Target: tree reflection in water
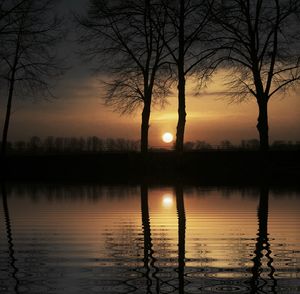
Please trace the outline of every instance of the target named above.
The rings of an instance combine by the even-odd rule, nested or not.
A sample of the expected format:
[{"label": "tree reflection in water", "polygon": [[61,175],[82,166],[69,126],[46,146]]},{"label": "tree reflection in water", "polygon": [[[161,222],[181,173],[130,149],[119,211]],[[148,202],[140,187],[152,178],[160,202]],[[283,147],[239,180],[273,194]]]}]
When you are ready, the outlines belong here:
[{"label": "tree reflection in water", "polygon": [[[152,278],[155,280],[155,287],[156,293],[160,293],[160,291],[167,291],[167,293],[184,293],[185,279],[184,269],[185,267],[185,242],[186,224],[186,220],[183,189],[182,185],[177,185],[175,189],[178,224],[178,267],[175,269],[178,276],[170,279],[163,279],[158,276],[159,270],[156,264],[157,260],[154,256],[155,253],[153,249],[153,245],[151,235],[150,219],[148,201],[148,188],[146,184],[141,185],[141,200],[142,216],[144,240],[144,266],[146,270],[147,286],[147,293],[151,293],[151,287],[153,284]],[[153,274],[151,277],[151,268],[153,269]]]},{"label": "tree reflection in water", "polygon": [[[264,186],[260,188],[260,195],[258,208],[257,212],[258,222],[258,231],[257,235],[253,261],[253,266],[251,270],[252,274],[252,277],[250,281],[251,293],[272,293],[276,294],[277,281],[275,277],[274,278],[275,270],[273,263],[273,259],[271,256],[272,252],[270,248],[270,242],[268,236],[268,221],[269,199],[269,186]],[[262,258],[265,256],[267,259],[267,266],[270,271],[268,275],[272,282],[270,289],[266,289],[268,285],[268,280],[262,275],[263,269]],[[266,254],[262,253],[266,250]]]},{"label": "tree reflection in water", "polygon": [[158,269],[155,263],[156,261],[153,255],[154,255],[152,240],[151,233],[151,229],[149,212],[148,195],[148,185],[144,183],[141,186],[141,203],[142,221],[144,241],[144,257],[143,259],[145,271],[146,269],[145,275],[147,282],[147,293],[151,293],[152,282],[151,273],[151,266],[154,270],[153,276],[156,281],[156,290],[158,294],[160,287],[160,282],[158,276],[157,278]]},{"label": "tree reflection in water", "polygon": [[[5,183],[1,183],[1,190],[2,198],[4,213],[5,221],[6,233],[8,245],[8,250],[10,262],[9,263],[11,267],[12,271],[12,275],[11,275],[14,280],[14,292],[17,294],[19,293],[19,286],[20,282],[17,276],[18,270],[18,268],[16,264],[14,245],[10,219],[8,203],[7,198],[7,193]],[[9,269],[8,272],[10,271]]]},{"label": "tree reflection in water", "polygon": [[[204,198],[198,191],[194,193],[178,183],[173,188],[149,189],[146,182],[127,190],[123,188],[113,187],[80,188],[76,195],[76,187],[66,187],[66,193],[62,187],[56,190],[60,193],[52,193],[54,188],[42,190],[34,188],[33,193],[29,188],[12,193],[9,185],[1,187],[3,210],[2,240],[0,258],[5,261],[1,267],[1,293],[73,293],[78,286],[83,292],[114,293],[212,293],[232,292],[247,293],[296,293],[298,285],[296,279],[276,278],[273,257],[276,252],[277,275],[281,277],[282,274],[296,275],[294,258],[298,258],[296,244],[282,250],[282,243],[296,233],[296,229],[287,226],[292,222],[299,225],[299,220],[294,221],[294,217],[299,211],[297,198],[290,205],[296,211],[294,215],[289,216],[291,210],[280,206],[286,199],[269,204],[269,187],[261,187],[259,201],[257,201],[257,188],[250,193],[242,212],[240,199],[244,196],[235,197],[233,192],[228,193],[226,199],[217,191],[215,196]],[[270,224],[269,210],[276,216],[276,223],[272,222],[272,235],[282,235],[282,239],[271,240],[268,231]],[[44,211],[53,217],[55,227],[44,218]],[[32,206],[30,211],[23,213],[24,203]],[[35,203],[31,197],[36,194],[41,201]],[[253,241],[253,231],[257,231],[257,238]],[[96,198],[99,203],[93,209]],[[247,269],[251,277],[245,277]],[[257,216],[253,214],[257,207]]]},{"label": "tree reflection in water", "polygon": [[179,288],[178,286],[179,293],[184,293],[185,277],[184,273],[185,263],[185,243],[186,223],[186,219],[184,201],[184,196],[183,189],[182,185],[177,185],[176,188],[176,202],[177,206],[178,226],[178,278]]}]

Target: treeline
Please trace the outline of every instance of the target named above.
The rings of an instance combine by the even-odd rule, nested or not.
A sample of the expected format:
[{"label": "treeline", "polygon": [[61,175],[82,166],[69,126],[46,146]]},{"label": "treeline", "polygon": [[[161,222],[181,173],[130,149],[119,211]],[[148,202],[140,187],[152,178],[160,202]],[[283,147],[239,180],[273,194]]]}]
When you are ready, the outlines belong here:
[{"label": "treeline", "polygon": [[[224,140],[219,143],[221,144],[213,145],[210,144],[205,141],[189,141],[184,144],[184,148],[186,151],[191,150],[233,150],[259,150],[260,146],[259,140],[255,139],[250,139],[248,140],[241,140],[240,144],[234,144],[228,140]],[[273,150],[300,150],[300,141],[293,142],[293,141],[276,140],[269,146]]]},{"label": "treeline", "polygon": [[27,141],[20,140],[13,142],[8,143],[7,151],[10,152],[25,153],[23,152],[42,153],[67,153],[88,152],[117,151],[139,151],[139,141],[123,139],[123,138],[114,139],[112,138],[102,139],[95,136],[87,137],[88,138],[80,137],[57,137],[49,136],[44,139],[37,136],[33,136]]},{"label": "treeline", "polygon": [[[12,142],[8,142],[7,151],[12,154],[34,153],[35,154],[68,153],[86,153],[109,152],[136,152],[140,151],[140,141],[136,140],[130,140],[122,138],[100,138],[96,136],[84,137],[59,137],[49,136],[43,139],[37,136],[33,136],[28,141],[20,140]],[[250,139],[248,140],[243,140],[238,144],[234,144],[228,140],[223,140],[218,144],[211,144],[205,141],[198,140],[194,141],[189,141],[184,144],[184,151],[195,151],[199,150],[203,151],[226,150],[238,151],[239,150],[258,150],[260,145],[259,140],[255,139]],[[277,140],[272,143],[270,147],[273,150],[300,150],[300,141],[295,142],[291,141]],[[156,146],[154,146],[149,149],[155,151],[166,151],[166,149]],[[175,149],[174,145],[171,150]]]}]

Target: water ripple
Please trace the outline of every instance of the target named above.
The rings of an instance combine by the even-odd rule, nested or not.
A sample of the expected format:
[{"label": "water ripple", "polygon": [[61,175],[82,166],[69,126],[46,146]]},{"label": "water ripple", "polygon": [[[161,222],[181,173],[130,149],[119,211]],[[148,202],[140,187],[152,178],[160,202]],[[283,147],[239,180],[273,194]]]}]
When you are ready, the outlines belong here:
[{"label": "water ripple", "polygon": [[[226,191],[222,194],[222,188],[199,189],[190,187],[186,189],[179,185],[174,187],[150,188],[145,185],[128,190],[117,197],[114,189],[104,188],[106,195],[90,202],[87,197],[76,197],[76,189],[66,189],[64,197],[49,201],[45,193],[46,186],[41,191],[35,190],[35,201],[30,196],[30,184],[23,189],[15,190],[11,187],[9,193],[2,186],[2,207],[0,214],[0,294],[21,293],[35,294],[46,293],[108,293],[251,293],[300,293],[300,235],[298,229],[300,225],[300,194],[296,192],[287,198],[283,195],[274,196],[268,188],[262,187],[247,197],[244,190]],[[167,193],[174,200],[164,207],[163,196]],[[81,186],[80,194],[85,190]],[[110,197],[111,190],[114,194]]]}]

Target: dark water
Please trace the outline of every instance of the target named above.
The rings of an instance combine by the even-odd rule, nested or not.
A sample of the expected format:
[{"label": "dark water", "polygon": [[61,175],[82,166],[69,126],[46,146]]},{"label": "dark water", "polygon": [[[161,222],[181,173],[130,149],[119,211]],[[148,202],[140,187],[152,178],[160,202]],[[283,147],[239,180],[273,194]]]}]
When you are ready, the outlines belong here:
[{"label": "dark water", "polygon": [[230,189],[226,188],[183,187],[179,185],[172,187],[149,187],[145,185],[133,187],[105,187],[98,185],[10,185],[2,186],[0,233],[0,293],[205,293],[300,293],[300,274],[299,270],[300,252],[300,192],[292,189],[275,190],[267,187]]}]

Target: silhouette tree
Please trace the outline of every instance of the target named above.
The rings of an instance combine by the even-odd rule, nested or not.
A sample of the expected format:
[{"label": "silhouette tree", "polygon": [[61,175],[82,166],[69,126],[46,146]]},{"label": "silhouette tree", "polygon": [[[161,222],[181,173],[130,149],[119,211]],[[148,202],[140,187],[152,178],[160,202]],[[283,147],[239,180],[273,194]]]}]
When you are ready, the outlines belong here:
[{"label": "silhouette tree", "polygon": [[17,94],[22,96],[35,95],[51,96],[49,77],[53,78],[62,73],[62,71],[58,64],[54,49],[61,36],[61,21],[56,17],[54,9],[55,5],[55,0],[44,0],[40,1],[34,0],[19,1],[9,1],[11,7],[10,12],[2,17],[1,22],[1,50],[2,60],[0,73],[2,78],[7,81],[7,106],[2,137],[1,154],[5,156],[7,144],[7,140],[13,97]]},{"label": "silhouette tree", "polygon": [[210,9],[213,1],[207,0],[191,0],[187,1],[183,0],[163,0],[167,16],[167,20],[166,32],[163,37],[167,49],[171,57],[172,62],[176,69],[176,73],[178,93],[178,118],[175,147],[176,151],[182,152],[184,148],[184,137],[186,118],[186,80],[187,76],[193,74],[198,69],[200,64],[207,61],[209,57],[213,55],[214,51],[209,49],[204,45],[207,38],[207,33],[205,29],[208,23],[210,13]]},{"label": "silhouette tree", "polygon": [[253,1],[235,0],[224,1],[220,0],[216,4],[213,11],[213,17],[216,25],[215,30],[212,34],[213,38],[220,50],[220,56],[216,60],[216,64],[225,63],[230,69],[230,74],[228,78],[231,90],[230,94],[233,101],[242,101],[247,98],[255,96],[257,102],[259,111],[257,127],[259,133],[260,143],[260,150],[267,151],[269,147],[268,103],[270,98],[278,92],[287,90],[289,86],[294,84],[300,80],[299,33],[299,21],[300,3],[296,0],[257,0]]},{"label": "silhouette tree", "polygon": [[[90,4],[87,16],[78,19],[82,32],[79,41],[86,49],[83,54],[92,60],[99,62],[98,71],[106,69],[112,73],[112,80],[106,83],[106,90],[105,103],[116,111],[123,114],[132,112],[142,105],[141,142],[141,151],[145,154],[148,150],[148,133],[151,108],[152,103],[164,103],[164,97],[168,94],[167,80],[160,77],[160,72],[164,63],[165,54],[162,40],[164,17],[160,1],[148,0],[141,1],[135,0],[126,1],[90,0]],[[157,33],[158,26],[161,33]]]}]

